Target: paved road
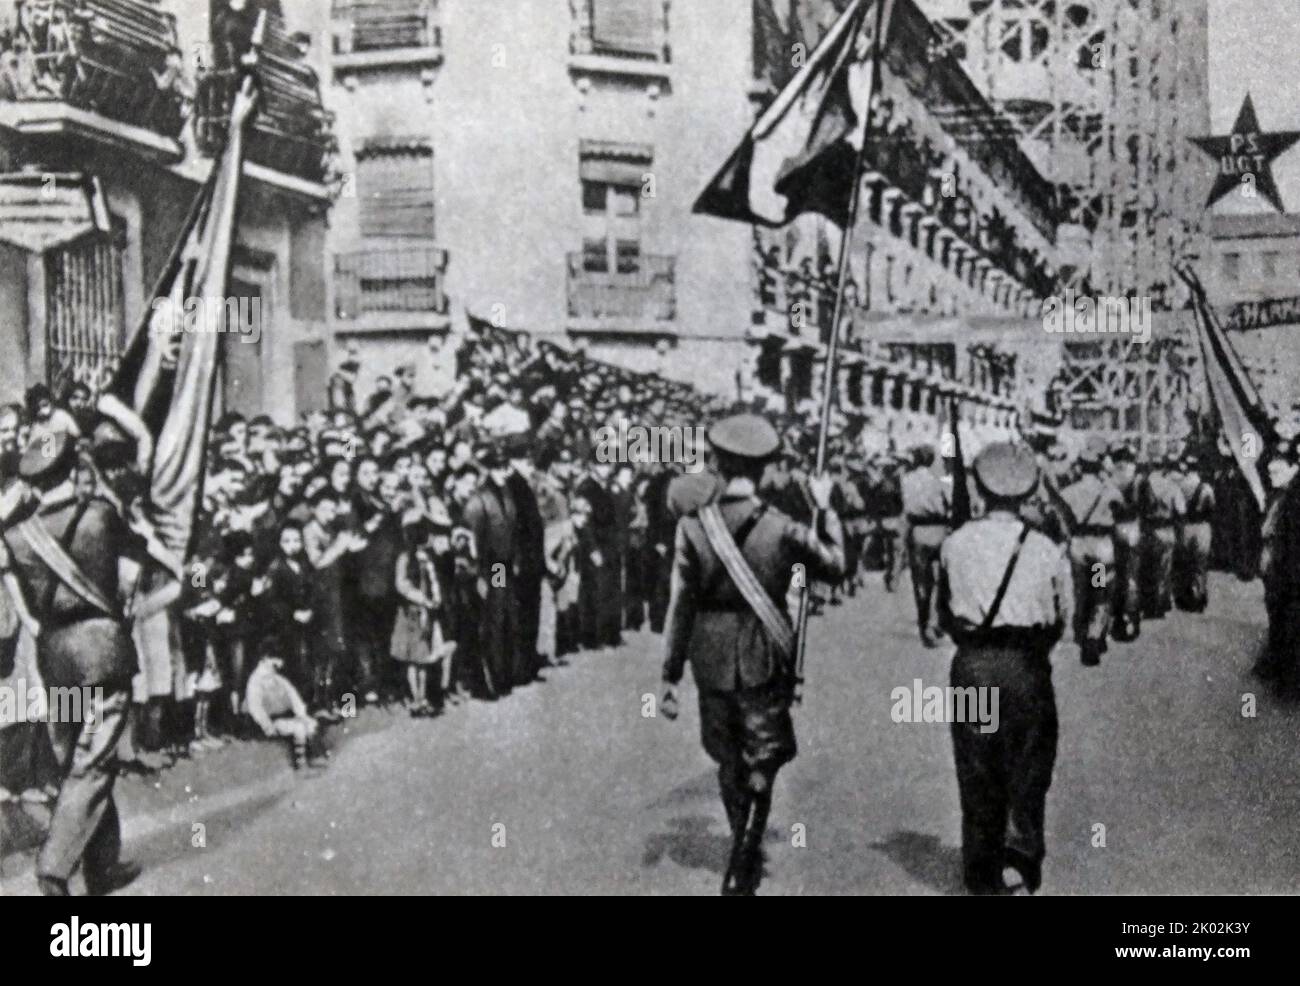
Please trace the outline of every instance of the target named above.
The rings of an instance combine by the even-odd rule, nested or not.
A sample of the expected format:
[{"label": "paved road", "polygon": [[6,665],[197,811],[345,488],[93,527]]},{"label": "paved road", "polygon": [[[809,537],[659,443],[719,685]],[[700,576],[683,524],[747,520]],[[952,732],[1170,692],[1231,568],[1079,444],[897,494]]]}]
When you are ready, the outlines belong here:
[{"label": "paved road", "polygon": [[[216,754],[184,793],[132,820],[130,848],[149,868],[129,892],[194,894],[351,893],[716,893],[729,842],[711,765],[698,746],[693,693],[677,723],[642,716],[644,695],[657,693],[659,638],[637,633],[618,651],[580,655],[571,666],[497,704],[473,704],[433,721],[374,711],[353,728],[324,776],[294,779],[278,757],[258,747],[259,767],[231,793],[219,758],[248,759],[248,748]],[[1246,674],[1263,631],[1259,586],[1215,579],[1210,611],[1147,624],[1140,643],[1113,648],[1100,669],[1083,669],[1075,646],[1058,647],[1055,659],[1062,739],[1048,813],[1047,893],[1289,893],[1300,885],[1297,818],[1300,708],[1275,703]],[[915,680],[946,685],[948,650],[925,651],[915,638],[908,594],[886,595],[874,582],[868,592],[814,623],[807,695],[796,716],[802,754],[780,775],[768,835],[769,875],[762,893],[960,893],[958,805],[946,725],[892,722],[890,692]],[[1243,693],[1257,694],[1257,715],[1243,717]]]}]

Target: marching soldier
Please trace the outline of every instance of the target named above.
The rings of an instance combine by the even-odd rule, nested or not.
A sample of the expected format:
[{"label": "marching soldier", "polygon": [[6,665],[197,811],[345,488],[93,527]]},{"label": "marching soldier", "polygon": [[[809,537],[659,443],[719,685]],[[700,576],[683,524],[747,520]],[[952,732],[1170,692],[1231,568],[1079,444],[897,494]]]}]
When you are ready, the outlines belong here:
[{"label": "marching soldier", "polygon": [[62,432],[45,441],[31,442],[21,459],[19,473],[37,491],[39,504],[32,514],[6,528],[4,537],[26,599],[32,601],[38,628],[36,635],[37,660],[43,681],[50,687],[76,688],[96,697],[79,720],[49,723],[51,746],[65,775],[36,868],[39,887],[44,895],[68,896],[71,877],[80,868],[90,895],[104,894],[132,880],[140,870],[120,863],[121,835],[113,791],[116,775],[114,754],[126,726],[132,681],[138,661],[130,623],[123,613],[123,592],[119,582],[119,562],[127,558],[143,565],[148,558],[144,540],[131,531],[113,506],[103,499],[77,497],[73,479],[76,457],[72,436]]},{"label": "marching soldier", "polygon": [[957,645],[950,674],[953,688],[997,689],[999,727],[987,733],[979,722],[953,722],[952,733],[962,815],[962,852],[965,884],[972,893],[1034,892],[1041,883],[1041,866],[1045,854],[1044,813],[1056,755],[1057,717],[1049,657],[1070,618],[1070,568],[1061,548],[1018,517],[1018,509],[1040,480],[1033,452],[1022,446],[998,441],[982,450],[971,467],[988,512],[955,531],[942,546],[939,600],[942,623]]},{"label": "marching soldier", "polygon": [[937,646],[937,615],[934,605],[934,594],[938,572],[940,546],[950,530],[951,490],[934,471],[935,449],[928,445],[920,445],[913,450],[912,465],[901,477],[901,492],[905,521],[905,541],[917,612],[918,626],[922,642],[928,649]]},{"label": "marching soldier", "polygon": [[1196,455],[1190,453],[1184,456],[1180,486],[1186,505],[1186,512],[1177,533],[1178,541],[1178,579],[1174,598],[1180,608],[1193,612],[1203,612],[1208,602],[1208,576],[1212,531],[1212,519],[1216,504],[1213,488],[1198,472],[1199,461]]},{"label": "marching soldier", "polygon": [[1116,588],[1113,595],[1114,605],[1113,625],[1115,639],[1123,641],[1136,640],[1140,633],[1142,614],[1140,568],[1141,526],[1138,498],[1139,489],[1136,460],[1133,450],[1127,443],[1121,443],[1112,450],[1111,457],[1115,467],[1111,478],[1122,495],[1122,502],[1114,509],[1115,525]]},{"label": "marching soldier", "polygon": [[842,528],[830,504],[832,480],[823,476],[808,481],[822,524],[817,532],[761,502],[755,494],[766,460],[779,449],[779,435],[763,417],[739,414],[714,424],[708,435],[725,488],[719,498],[680,520],[676,531],[669,614],[666,624],[663,709],[666,718],[677,718],[676,687],[689,660],[699,693],[702,742],[706,751],[719,765],[720,790],[734,839],[722,891],[724,895],[753,895],[762,876],[761,848],[777,770],[795,756],[796,745],[789,707],[792,699],[795,639],[784,601],[796,566],[806,566],[806,578],[841,579],[845,569]]},{"label": "marching soldier", "polygon": [[1150,618],[1162,618],[1172,607],[1172,567],[1176,538],[1175,526],[1185,512],[1186,504],[1181,490],[1168,476],[1169,459],[1153,461],[1148,474],[1141,488],[1140,505],[1143,526],[1142,541],[1142,577],[1144,594],[1143,615]]},{"label": "marching soldier", "polygon": [[1122,506],[1122,494],[1105,475],[1106,446],[1098,436],[1090,436],[1078,460],[1080,477],[1060,493],[1070,511],[1071,531],[1069,554],[1073,577],[1075,606],[1074,619],[1074,637],[1080,647],[1083,665],[1096,666],[1106,649],[1112,614],[1112,594],[1115,583],[1115,549],[1114,545],[1115,511]]}]

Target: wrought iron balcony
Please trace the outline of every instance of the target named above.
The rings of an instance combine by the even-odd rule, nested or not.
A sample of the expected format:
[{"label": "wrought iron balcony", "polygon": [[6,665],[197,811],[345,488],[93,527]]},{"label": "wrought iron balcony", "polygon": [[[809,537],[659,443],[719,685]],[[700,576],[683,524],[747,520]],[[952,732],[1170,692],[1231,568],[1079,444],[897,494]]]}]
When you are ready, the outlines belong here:
[{"label": "wrought iron balcony", "polygon": [[[258,105],[246,138],[246,160],[318,184],[329,179],[337,144],[333,131],[334,116],[323,108],[318,75],[305,61],[305,49],[298,39],[288,35],[281,20],[263,15],[249,50],[256,55],[254,71],[260,84]],[[228,133],[230,107],[245,70],[227,57],[199,73],[197,101],[194,123],[197,143],[202,152],[211,156],[219,154]]]},{"label": "wrought iron balcony", "polygon": [[574,19],[569,49],[573,55],[591,55],[665,63],[671,62],[671,49],[668,37],[668,15],[669,3],[665,0],[569,0]]},{"label": "wrought iron balcony", "polygon": [[61,103],[174,139],[182,131],[186,111],[181,55],[174,16],[140,0],[50,0],[46,3],[20,3],[18,19],[3,55],[9,67],[0,83],[0,102],[31,103]]},{"label": "wrought iron balcony", "polygon": [[641,255],[637,260],[638,269],[631,272],[594,271],[586,269],[584,253],[568,254],[568,313],[572,319],[633,319],[669,321],[676,317],[675,257],[669,256]]},{"label": "wrought iron balcony", "polygon": [[375,249],[335,255],[336,316],[342,319],[353,319],[377,313],[427,313],[445,315],[449,309],[443,282],[448,260],[447,251],[437,248],[417,249]]},{"label": "wrought iron balcony", "polygon": [[405,49],[436,49],[441,47],[440,29],[436,21],[436,4],[431,0],[334,0],[332,7],[333,51],[337,56],[376,52],[390,52]]}]

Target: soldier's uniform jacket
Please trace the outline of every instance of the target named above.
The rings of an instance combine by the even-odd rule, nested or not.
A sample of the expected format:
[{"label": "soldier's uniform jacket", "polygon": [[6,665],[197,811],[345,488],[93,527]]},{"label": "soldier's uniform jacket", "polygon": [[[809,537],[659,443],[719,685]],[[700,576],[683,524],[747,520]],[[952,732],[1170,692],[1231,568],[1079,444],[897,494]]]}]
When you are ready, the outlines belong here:
[{"label": "soldier's uniform jacket", "polygon": [[[698,515],[693,513],[678,521],[671,579],[672,602],[665,628],[666,660],[662,677],[673,684],[681,679],[686,662],[690,661],[698,688],[706,690],[730,691],[764,686],[785,671],[776,648],[711,547]],[[845,568],[842,528],[834,511],[823,513],[826,541],[809,527],[764,504],[755,496],[753,484],[739,479],[730,483],[717,502],[724,521],[758,580],[780,610],[787,613],[785,599],[795,564],[804,564],[807,579],[839,580]]]},{"label": "soldier's uniform jacket", "polygon": [[1122,514],[1124,502],[1122,493],[1112,482],[1094,474],[1087,474],[1063,490],[1060,495],[1070,509],[1073,533],[1077,535],[1112,533],[1118,515]]},{"label": "soldier's uniform jacket", "polygon": [[[46,682],[53,685],[115,685],[130,680],[137,670],[137,657],[128,622],[109,616],[66,586],[41,559],[17,530],[9,529],[4,536],[26,598],[42,629],[38,644],[38,661]],[[120,604],[118,563],[125,556],[144,566],[149,561],[143,540],[129,528],[115,508],[105,500],[95,498],[83,504],[70,497],[39,506],[36,518],[63,547],[81,571],[107,600]]]}]

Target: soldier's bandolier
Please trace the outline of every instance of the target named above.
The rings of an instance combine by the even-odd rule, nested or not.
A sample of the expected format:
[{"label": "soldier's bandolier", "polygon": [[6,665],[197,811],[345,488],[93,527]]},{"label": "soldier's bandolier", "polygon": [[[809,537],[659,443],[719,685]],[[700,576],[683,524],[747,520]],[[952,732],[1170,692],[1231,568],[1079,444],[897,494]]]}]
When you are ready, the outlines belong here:
[{"label": "soldier's bandolier", "polygon": [[756,488],[762,462],[776,450],[779,440],[774,429],[758,416],[740,415],[717,423],[708,434],[726,485],[716,502],[680,520],[675,539],[670,608],[665,630],[665,714],[675,718],[675,687],[689,661],[699,693],[702,744],[718,765],[721,794],[733,834],[733,851],[723,888],[725,894],[753,894],[761,876],[761,845],[777,770],[796,755],[796,742],[789,712],[793,691],[793,656],[790,639],[776,639],[716,548],[717,528],[711,533],[706,526],[719,518],[771,611],[784,622],[784,634],[793,637],[785,600],[796,565],[805,567],[805,578],[842,579],[845,565],[842,528],[835,512],[829,509],[829,485],[823,488],[821,535],[757,499]]},{"label": "soldier's bandolier", "polygon": [[1112,595],[1115,584],[1115,548],[1114,543],[1115,513],[1122,503],[1121,493],[1103,474],[1104,445],[1094,435],[1078,460],[1082,474],[1078,480],[1060,492],[1070,511],[1071,533],[1069,548],[1075,598],[1074,631],[1084,665],[1097,665],[1106,649],[1112,616]]}]

